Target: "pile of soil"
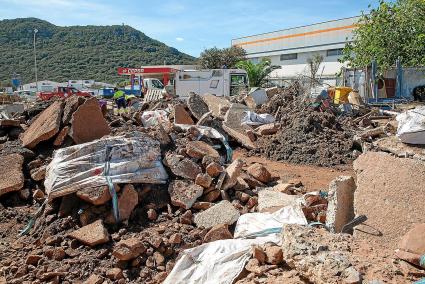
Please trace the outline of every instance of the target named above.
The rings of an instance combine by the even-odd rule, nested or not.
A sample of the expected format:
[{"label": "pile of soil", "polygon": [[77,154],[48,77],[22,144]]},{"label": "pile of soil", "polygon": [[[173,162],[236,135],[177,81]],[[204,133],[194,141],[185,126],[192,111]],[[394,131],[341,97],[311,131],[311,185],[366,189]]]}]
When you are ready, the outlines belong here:
[{"label": "pile of soil", "polygon": [[251,155],[260,154],[273,160],[282,161],[286,161],[299,164],[309,164],[321,166],[333,166],[350,163],[352,159],[354,131],[348,120],[337,116],[330,112],[322,112],[315,110],[311,107],[299,97],[293,96],[287,93],[283,93],[275,96],[267,104],[263,106],[260,112],[266,112],[275,115],[277,120],[282,126],[275,135],[259,137],[256,150],[251,151]]}]

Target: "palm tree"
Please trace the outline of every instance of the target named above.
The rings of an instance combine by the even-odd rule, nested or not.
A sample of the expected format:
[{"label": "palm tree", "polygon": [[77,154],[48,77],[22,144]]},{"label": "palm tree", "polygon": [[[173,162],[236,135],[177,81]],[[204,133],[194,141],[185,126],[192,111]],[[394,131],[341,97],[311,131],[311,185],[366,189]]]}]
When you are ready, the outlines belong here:
[{"label": "palm tree", "polygon": [[269,74],[274,70],[280,68],[279,66],[275,66],[271,65],[271,60],[267,58],[263,58],[260,62],[256,64],[251,61],[247,60],[245,61],[241,61],[236,64],[237,68],[244,69],[247,73],[249,80],[250,87],[260,87],[264,84],[266,83],[266,79]]}]

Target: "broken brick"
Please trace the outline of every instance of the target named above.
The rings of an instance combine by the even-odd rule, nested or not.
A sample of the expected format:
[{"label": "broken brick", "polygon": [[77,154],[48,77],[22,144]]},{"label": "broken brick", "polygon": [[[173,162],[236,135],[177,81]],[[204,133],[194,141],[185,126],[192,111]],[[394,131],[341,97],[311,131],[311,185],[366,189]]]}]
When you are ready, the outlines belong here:
[{"label": "broken brick", "polygon": [[189,183],[189,182],[181,180],[176,180],[171,182],[168,189],[169,195],[170,193],[171,202],[174,206],[178,206],[185,209],[190,209],[197,199],[202,196],[203,192],[203,188],[198,185]]},{"label": "broken brick", "polygon": [[7,193],[14,191],[18,191],[23,188],[24,182],[24,176],[22,171],[22,167],[24,159],[22,155],[18,154],[13,154],[9,155],[0,157],[0,196]]},{"label": "broken brick", "polygon": [[100,244],[105,243],[109,241],[109,235],[106,229],[103,225],[102,220],[98,220],[94,222],[81,228],[70,233],[68,236],[77,240],[86,245],[93,246]]},{"label": "broken brick", "polygon": [[186,146],[186,151],[187,155],[194,158],[201,159],[205,156],[209,156],[213,158],[219,158],[220,156],[219,154],[213,147],[206,143],[202,141],[189,141]]},{"label": "broken brick", "polygon": [[174,113],[174,120],[175,124],[184,124],[193,125],[194,123],[194,122],[190,115],[185,109],[184,105],[180,104],[181,105],[175,105],[174,108],[175,112]]},{"label": "broken brick", "polygon": [[249,174],[256,179],[264,183],[267,183],[271,181],[271,175],[269,171],[262,165],[257,163],[254,164],[248,167],[247,172]]}]

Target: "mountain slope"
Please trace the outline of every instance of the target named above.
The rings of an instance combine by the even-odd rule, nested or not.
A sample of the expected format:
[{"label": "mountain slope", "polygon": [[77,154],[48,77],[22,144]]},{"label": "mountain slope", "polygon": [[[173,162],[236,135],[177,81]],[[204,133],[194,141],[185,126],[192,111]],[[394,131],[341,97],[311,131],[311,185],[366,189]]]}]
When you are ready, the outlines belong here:
[{"label": "mountain slope", "polygon": [[98,81],[115,82],[125,79],[117,75],[117,67],[121,66],[136,67],[144,65],[172,64],[190,64],[195,62],[194,58],[147,36],[141,32],[131,27],[123,25],[105,26],[81,26],[59,27],[48,22],[34,18],[21,18],[23,19],[4,20],[0,21],[0,82],[9,83],[14,72],[20,74],[23,81],[28,82],[35,81],[34,71],[33,36],[33,29],[39,29],[36,38],[38,73],[38,80],[48,79],[55,81],[65,81],[69,79],[94,79]]}]

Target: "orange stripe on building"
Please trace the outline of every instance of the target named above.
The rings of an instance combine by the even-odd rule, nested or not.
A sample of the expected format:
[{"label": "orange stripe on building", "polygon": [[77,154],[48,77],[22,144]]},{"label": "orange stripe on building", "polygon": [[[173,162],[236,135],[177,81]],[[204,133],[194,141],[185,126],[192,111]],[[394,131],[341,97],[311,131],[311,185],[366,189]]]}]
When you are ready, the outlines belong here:
[{"label": "orange stripe on building", "polygon": [[285,39],[299,37],[313,35],[330,32],[335,31],[351,29],[353,29],[358,26],[356,25],[351,25],[347,26],[344,26],[325,29],[302,33],[286,35],[282,36],[264,39],[262,39],[251,41],[234,44],[237,46],[249,45],[254,44],[262,43],[271,41],[275,41]]}]

